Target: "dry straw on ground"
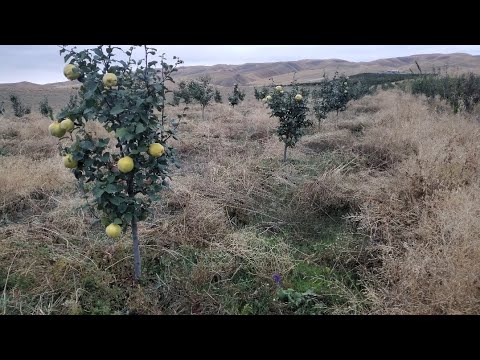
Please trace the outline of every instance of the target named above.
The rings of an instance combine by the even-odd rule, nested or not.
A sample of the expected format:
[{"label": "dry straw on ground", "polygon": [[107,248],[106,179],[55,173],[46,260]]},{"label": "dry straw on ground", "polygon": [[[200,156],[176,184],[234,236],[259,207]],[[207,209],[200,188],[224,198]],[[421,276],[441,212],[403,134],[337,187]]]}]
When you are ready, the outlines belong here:
[{"label": "dry straw on ground", "polygon": [[[195,106],[180,127],[180,138],[175,142],[183,166],[172,175],[172,187],[153,210],[153,216],[141,224],[140,233],[145,264],[162,275],[154,287],[132,288],[130,282],[130,241],[127,234],[115,242],[106,239],[95,213],[84,209],[72,175],[62,165],[55,140],[47,134],[48,121],[32,114],[21,120],[0,119],[0,286],[0,313],[80,313],[92,308],[99,312],[126,307],[141,313],[231,313],[236,311],[224,304],[225,294],[214,294],[209,284],[215,280],[229,289],[229,282],[240,272],[252,273],[268,282],[273,272],[287,273],[295,267],[294,241],[310,242],[315,230],[305,237],[305,229],[314,229],[320,220],[338,212],[345,214],[353,232],[366,235],[360,247],[339,243],[330,260],[336,266],[347,267],[360,276],[368,306],[355,307],[355,295],[350,296],[347,310],[386,314],[435,314],[480,313],[479,294],[480,240],[479,126],[473,117],[452,114],[448,109],[397,91],[387,91],[355,101],[344,114],[330,116],[322,125],[311,130],[289,154],[291,162],[281,164],[282,146],[274,134],[275,122],[260,103],[250,100],[233,109],[225,105],[207,107],[206,121],[201,121],[200,109]],[[181,249],[203,252],[193,264]],[[283,235],[288,237],[275,243],[268,243],[264,234]]]}]

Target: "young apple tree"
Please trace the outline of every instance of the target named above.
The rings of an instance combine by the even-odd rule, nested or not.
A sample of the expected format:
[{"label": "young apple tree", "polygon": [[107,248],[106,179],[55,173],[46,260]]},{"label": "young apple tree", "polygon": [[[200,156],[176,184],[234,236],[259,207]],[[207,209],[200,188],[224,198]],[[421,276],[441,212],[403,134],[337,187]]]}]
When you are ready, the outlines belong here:
[{"label": "young apple tree", "polygon": [[254,96],[256,100],[261,101],[268,95],[269,89],[265,86],[260,89],[254,88]]},{"label": "young apple tree", "polygon": [[210,84],[212,79],[208,76],[202,76],[197,80],[193,80],[189,82],[187,88],[191,98],[200,104],[202,109],[202,120],[205,120],[205,107],[209,105],[211,101],[214,97],[214,88]]},{"label": "young apple tree", "polygon": [[339,112],[346,110],[346,106],[350,98],[348,79],[345,75],[339,75],[337,71],[330,81],[326,74],[323,75],[323,80],[313,92],[313,107],[314,113],[320,124],[320,122],[327,117],[328,113],[335,111],[338,117]]},{"label": "young apple tree", "polygon": [[217,89],[215,89],[214,100],[217,103],[222,103],[222,97],[220,91]]},{"label": "young apple tree", "polygon": [[233,92],[228,98],[230,104],[234,109],[234,106],[239,104],[240,102],[244,100],[245,96],[245,92],[243,92],[238,88],[238,84],[234,84],[234,87]]},{"label": "young apple tree", "polygon": [[276,86],[264,99],[271,111],[271,117],[277,117],[280,121],[277,130],[278,139],[284,143],[284,152],[283,161],[285,162],[287,158],[287,149],[295,146],[304,133],[305,128],[312,126],[312,122],[306,117],[309,110],[306,103],[306,97],[309,95],[307,90],[299,88],[298,85],[293,85],[290,90],[284,90],[282,86]]},{"label": "young apple tree", "polygon": [[[158,193],[168,185],[169,163],[175,163],[175,150],[166,143],[171,137],[175,138],[178,121],[169,118],[165,113],[167,82],[173,82],[172,75],[182,61],[174,57],[175,64],[168,64],[164,54],[157,56],[157,50],[146,46],[132,46],[127,50],[113,46],[100,46],[78,52],[75,47],[61,46],[60,55],[65,54],[64,60],[67,64],[64,69],[64,74],[68,79],[81,81],[80,96],[57,115],[57,121],[50,125],[52,135],[70,140],[60,146],[65,166],[71,169],[81,188],[85,190],[85,184],[90,183],[90,199],[103,214],[102,221],[110,238],[118,237],[130,227],[133,243],[135,281],[141,278],[141,265],[137,223],[147,217],[151,203],[159,199]],[[98,137],[84,126],[91,121],[98,121],[109,134],[105,137]],[[69,137],[63,136],[69,132]]]}]

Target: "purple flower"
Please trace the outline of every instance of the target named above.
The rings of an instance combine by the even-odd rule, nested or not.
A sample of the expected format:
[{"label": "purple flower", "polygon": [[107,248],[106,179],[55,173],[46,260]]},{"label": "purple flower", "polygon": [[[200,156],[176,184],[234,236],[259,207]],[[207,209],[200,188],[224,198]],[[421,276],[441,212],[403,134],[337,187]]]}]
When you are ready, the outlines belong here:
[{"label": "purple flower", "polygon": [[273,278],[274,282],[278,285],[280,285],[281,281],[281,277],[280,274],[276,273],[273,276]]}]

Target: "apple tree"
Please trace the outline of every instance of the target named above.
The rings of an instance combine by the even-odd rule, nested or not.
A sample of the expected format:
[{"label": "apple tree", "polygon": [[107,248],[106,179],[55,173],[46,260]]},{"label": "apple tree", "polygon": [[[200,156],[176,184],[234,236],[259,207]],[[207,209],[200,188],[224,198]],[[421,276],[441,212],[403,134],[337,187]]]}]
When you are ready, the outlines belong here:
[{"label": "apple tree", "polygon": [[40,102],[39,106],[39,110],[42,116],[49,118],[52,120],[53,120],[53,108],[49,105],[47,96],[45,97],[43,101]]},{"label": "apple tree", "polygon": [[228,98],[229,102],[232,107],[239,104],[240,102],[244,100],[245,96],[245,92],[243,92],[238,88],[238,84],[234,84],[234,87],[233,92]]},{"label": "apple tree", "polygon": [[187,104],[191,103],[192,99],[186,82],[185,81],[181,81],[178,85],[178,89],[174,90],[173,93],[173,104],[171,105],[177,106],[179,105],[181,100],[183,100],[185,104]]},{"label": "apple tree", "polygon": [[21,117],[27,114],[31,114],[31,109],[23,104],[18,96],[12,94],[11,96],[10,94],[10,102],[11,100],[13,110],[16,117]]},{"label": "apple tree", "polygon": [[188,84],[188,92],[190,96],[193,100],[197,102],[201,105],[202,113],[202,120],[205,120],[205,107],[209,105],[214,96],[214,89],[211,85],[211,79],[208,75],[204,75],[197,80],[191,80]]},{"label": "apple tree", "polygon": [[276,86],[264,99],[271,112],[271,117],[277,117],[279,120],[279,125],[277,128],[278,139],[284,143],[284,152],[283,161],[285,162],[287,158],[287,149],[294,147],[299,140],[303,135],[306,128],[312,126],[311,120],[307,119],[307,114],[309,110],[306,103],[306,99],[308,95],[308,90],[297,87],[299,85],[294,85],[288,90],[284,90],[282,86]]},{"label": "apple tree", "polygon": [[348,78],[344,75],[339,75],[337,71],[330,81],[325,73],[323,76],[323,80],[316,89],[312,92],[313,102],[314,102],[313,107],[314,113],[319,122],[327,117],[328,113],[336,111],[337,117],[340,111],[345,111],[348,101],[350,100]]},{"label": "apple tree", "polygon": [[[138,234],[138,222],[146,219],[152,202],[159,200],[159,192],[168,186],[169,164],[175,163],[175,150],[167,143],[170,138],[174,138],[179,121],[168,117],[165,112],[166,95],[169,91],[166,83],[173,82],[172,75],[182,61],[175,57],[173,65],[167,63],[165,54],[157,55],[157,50],[147,46],[132,46],[127,50],[114,46],[101,46],[79,51],[75,47],[61,46],[60,55],[64,54],[65,67],[64,74],[69,80],[77,80],[81,82],[78,98],[63,109],[57,116],[57,121],[50,125],[51,134],[70,141],[61,144],[64,165],[71,170],[87,197],[103,213],[102,222],[110,238],[118,237],[130,227],[133,243],[135,281],[141,278],[141,264]],[[100,123],[109,135],[101,136],[88,130],[86,124],[93,121]],[[88,183],[90,192],[85,189]]]},{"label": "apple tree", "polygon": [[220,91],[217,89],[215,89],[214,100],[217,103],[222,103],[222,97]]},{"label": "apple tree", "polygon": [[264,99],[268,94],[269,90],[270,89],[264,86],[260,89],[254,88],[254,96],[256,100],[260,101]]}]

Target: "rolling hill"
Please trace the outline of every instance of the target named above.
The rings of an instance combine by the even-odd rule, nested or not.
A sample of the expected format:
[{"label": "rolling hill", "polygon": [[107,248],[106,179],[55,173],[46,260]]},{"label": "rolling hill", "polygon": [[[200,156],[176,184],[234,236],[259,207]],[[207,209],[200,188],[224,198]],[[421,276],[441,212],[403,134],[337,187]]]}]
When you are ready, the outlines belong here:
[{"label": "rolling hill", "polygon": [[[263,63],[250,63],[239,65],[187,66],[181,67],[175,76],[175,80],[187,80],[197,78],[203,75],[211,75],[214,85],[230,87],[235,83],[245,86],[257,86],[269,84],[271,77],[277,83],[290,83],[294,77],[301,82],[311,82],[320,80],[324,72],[331,76],[336,71],[350,75],[367,72],[373,73],[391,70],[397,70],[401,72],[418,72],[415,61],[419,63],[424,72],[431,72],[433,67],[449,73],[469,72],[480,73],[480,57],[462,53],[454,53],[450,54],[422,54],[410,56],[382,59],[366,62],[354,62],[338,59],[309,59],[294,61]],[[24,81],[18,83],[0,84],[0,102],[4,101],[7,105],[9,94],[13,93],[23,97],[26,104],[36,108],[41,100],[46,96],[55,108],[67,101],[70,93],[80,86],[78,82],[63,82],[41,85]]]},{"label": "rolling hill", "polygon": [[337,71],[350,75],[366,72],[381,72],[391,70],[397,70],[404,72],[414,71],[418,72],[415,61],[419,63],[424,72],[432,72],[432,67],[439,68],[450,73],[471,71],[480,74],[480,56],[474,56],[467,54],[456,53],[452,54],[429,54],[383,59],[367,62],[351,62],[339,59],[312,60],[266,63],[250,63],[238,65],[193,66],[180,68],[177,77],[184,79],[189,79],[205,75],[210,75],[216,85],[231,86],[235,83],[242,85],[261,85],[269,83],[269,79],[273,77],[276,83],[289,83],[293,78],[294,72],[296,79],[302,82],[317,81],[321,78],[324,72],[330,75]]}]

